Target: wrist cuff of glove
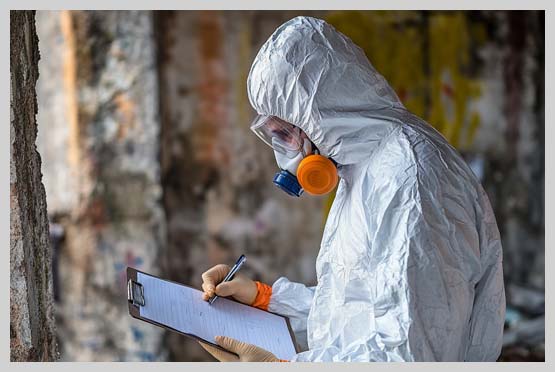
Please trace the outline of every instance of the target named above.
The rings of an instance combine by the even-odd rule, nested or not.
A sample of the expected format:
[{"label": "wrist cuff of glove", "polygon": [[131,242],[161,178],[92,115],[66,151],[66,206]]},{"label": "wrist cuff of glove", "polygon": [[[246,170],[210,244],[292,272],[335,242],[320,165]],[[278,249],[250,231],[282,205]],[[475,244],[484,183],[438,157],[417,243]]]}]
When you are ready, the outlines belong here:
[{"label": "wrist cuff of glove", "polygon": [[272,291],[272,287],[266,284],[262,283],[258,281],[254,281],[257,287],[257,295],[254,301],[251,306],[259,308],[267,311]]}]

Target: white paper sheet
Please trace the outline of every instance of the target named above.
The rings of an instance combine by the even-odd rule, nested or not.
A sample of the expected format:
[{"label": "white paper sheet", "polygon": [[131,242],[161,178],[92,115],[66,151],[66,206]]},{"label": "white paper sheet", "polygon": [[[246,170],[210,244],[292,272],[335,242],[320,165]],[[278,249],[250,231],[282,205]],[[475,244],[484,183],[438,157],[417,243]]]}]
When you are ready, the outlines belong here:
[{"label": "white paper sheet", "polygon": [[214,337],[218,335],[227,336],[252,344],[256,345],[269,351],[281,359],[291,359],[296,353],[285,319],[279,316],[223,298],[219,298],[211,305],[202,299],[202,292],[191,288],[157,278],[141,273],[137,273],[137,281],[142,284],[144,288],[145,306],[140,307],[140,316],[170,327],[182,332],[195,335],[205,340],[215,343]]}]

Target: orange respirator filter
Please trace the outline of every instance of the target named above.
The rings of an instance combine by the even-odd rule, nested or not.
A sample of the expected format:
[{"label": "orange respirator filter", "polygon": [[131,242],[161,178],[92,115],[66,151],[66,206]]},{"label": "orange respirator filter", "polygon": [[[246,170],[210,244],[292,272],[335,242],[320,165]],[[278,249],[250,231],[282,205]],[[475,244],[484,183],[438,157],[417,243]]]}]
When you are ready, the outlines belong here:
[{"label": "orange respirator filter", "polygon": [[312,154],[304,158],[299,165],[297,171],[297,179],[302,188],[308,193],[314,195],[323,195],[333,190],[338,182],[337,168],[331,160],[319,154]]}]

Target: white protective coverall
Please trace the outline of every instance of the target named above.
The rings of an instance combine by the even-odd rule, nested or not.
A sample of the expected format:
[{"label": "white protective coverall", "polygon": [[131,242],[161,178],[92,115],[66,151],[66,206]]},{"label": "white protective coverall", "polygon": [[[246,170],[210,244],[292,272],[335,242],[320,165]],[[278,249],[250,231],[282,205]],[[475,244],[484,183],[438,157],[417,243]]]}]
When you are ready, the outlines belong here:
[{"label": "white protective coverall", "polygon": [[486,194],[466,163],[453,147],[431,126],[406,110],[384,78],[375,70],[359,47],[324,21],[308,17],[296,17],[279,27],[261,48],[252,65],[248,79],[248,93],[251,104],[259,114],[276,116],[301,128],[322,153],[337,162],[340,180],[335,198],[327,220],[316,265],[317,285],[310,288],[282,277],[273,284],[269,310],[290,317],[298,342],[305,351],[294,356],[293,361],[495,361],[501,350],[505,308],[505,297],[502,269],[502,249],[496,221]]}]

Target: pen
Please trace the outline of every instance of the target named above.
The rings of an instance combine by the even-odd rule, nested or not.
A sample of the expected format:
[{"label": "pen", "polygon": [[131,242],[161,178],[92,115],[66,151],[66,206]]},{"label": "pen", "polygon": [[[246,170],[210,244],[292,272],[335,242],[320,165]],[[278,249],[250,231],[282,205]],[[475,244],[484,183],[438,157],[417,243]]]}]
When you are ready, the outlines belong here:
[{"label": "pen", "polygon": [[[234,276],[241,267],[244,262],[246,261],[246,257],[245,255],[241,255],[223,280],[222,282],[226,282],[232,280]],[[218,297],[217,295],[213,295],[215,296],[213,297],[208,300],[209,304],[213,304],[213,303]]]}]

